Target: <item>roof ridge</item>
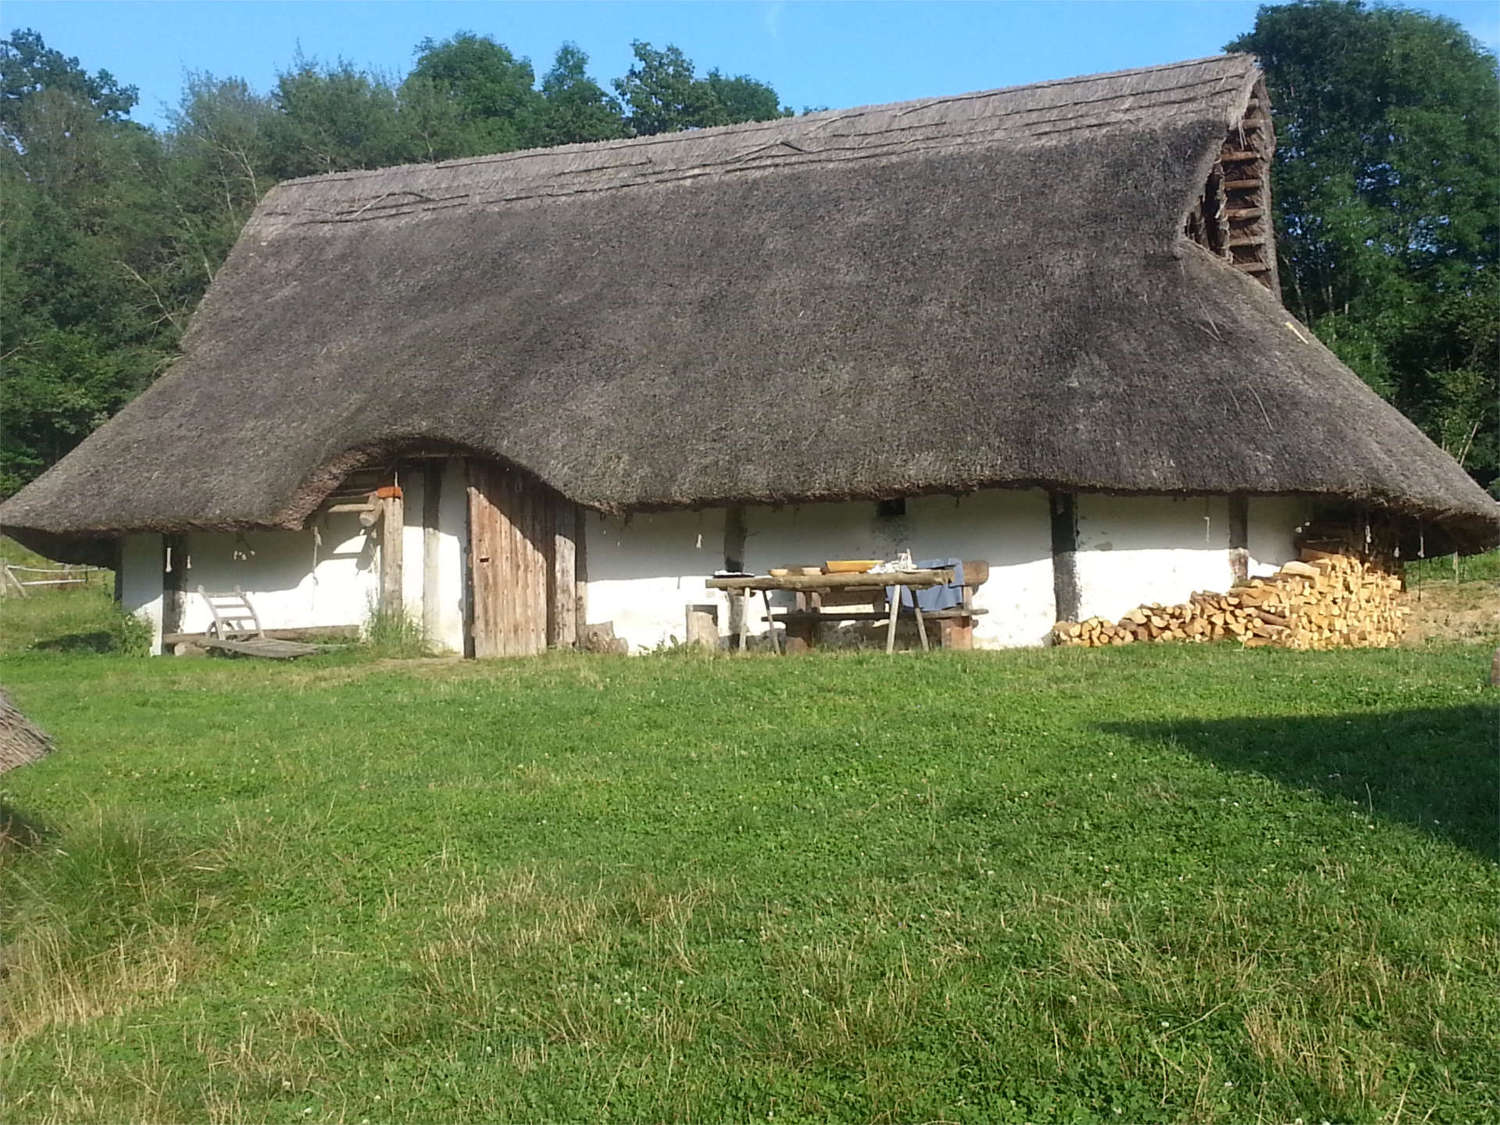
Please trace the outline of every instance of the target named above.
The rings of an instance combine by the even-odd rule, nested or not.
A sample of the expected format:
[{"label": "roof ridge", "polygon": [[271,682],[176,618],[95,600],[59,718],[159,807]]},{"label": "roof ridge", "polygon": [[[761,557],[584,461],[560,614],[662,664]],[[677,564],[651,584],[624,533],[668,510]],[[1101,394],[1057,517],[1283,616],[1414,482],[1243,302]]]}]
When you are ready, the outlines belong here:
[{"label": "roof ridge", "polygon": [[1160,73],[1231,60],[1244,60],[1250,66],[1256,65],[1254,56],[1244,52],[1227,52],[1188,60],[1010,85],[983,90],[818,111],[797,116],[614,139],[520,149],[428,163],[401,164],[372,169],[358,169],[299,177],[279,182],[278,187],[345,182],[380,176],[403,169],[447,170],[515,162],[568,153],[613,152],[719,138],[732,135],[783,130],[789,122],[819,125],[859,117],[878,111],[898,111],[896,117],[938,106],[979,100],[1022,91],[1067,87],[1152,73]]}]

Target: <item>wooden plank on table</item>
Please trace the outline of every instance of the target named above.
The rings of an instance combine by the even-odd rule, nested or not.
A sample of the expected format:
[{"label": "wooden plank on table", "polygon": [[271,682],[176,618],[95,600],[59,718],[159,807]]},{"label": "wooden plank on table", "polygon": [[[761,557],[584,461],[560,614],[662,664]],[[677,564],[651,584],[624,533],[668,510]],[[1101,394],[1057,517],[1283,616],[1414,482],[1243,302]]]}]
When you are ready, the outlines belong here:
[{"label": "wooden plank on table", "polygon": [[896,572],[880,574],[828,574],[813,576],[755,576],[747,578],[711,578],[705,583],[708,588],[726,590],[771,590],[822,591],[860,588],[876,590],[889,586],[927,587],[948,584],[953,578],[952,570],[934,569]]},{"label": "wooden plank on table", "polygon": [[820,620],[835,621],[887,621],[889,617],[888,611],[867,610],[854,611],[834,610],[830,611],[802,610],[787,610],[773,614],[775,620],[789,623],[816,622]]}]

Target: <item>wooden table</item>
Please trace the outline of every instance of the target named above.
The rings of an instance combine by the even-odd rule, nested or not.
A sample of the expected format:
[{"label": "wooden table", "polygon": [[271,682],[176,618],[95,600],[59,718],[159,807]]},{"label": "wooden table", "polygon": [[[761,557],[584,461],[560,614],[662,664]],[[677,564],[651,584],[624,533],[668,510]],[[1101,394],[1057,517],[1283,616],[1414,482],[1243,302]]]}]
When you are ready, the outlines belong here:
[{"label": "wooden table", "polygon": [[[711,577],[706,584],[707,588],[742,593],[747,603],[754,592],[760,592],[765,607],[773,651],[780,651],[775,628],[776,620],[805,625],[809,631],[802,643],[810,642],[810,632],[820,620],[883,620],[887,622],[886,652],[893,653],[896,627],[902,600],[901,595],[889,598],[889,612],[824,612],[819,596],[832,592],[873,591],[883,592],[889,587],[925,588],[950,584],[954,578],[953,570],[944,568],[878,573],[836,573],[817,575]],[[771,591],[791,591],[798,595],[798,608],[778,614],[773,612],[769,598]],[[930,648],[923,613],[913,597],[913,608],[923,651]]]}]

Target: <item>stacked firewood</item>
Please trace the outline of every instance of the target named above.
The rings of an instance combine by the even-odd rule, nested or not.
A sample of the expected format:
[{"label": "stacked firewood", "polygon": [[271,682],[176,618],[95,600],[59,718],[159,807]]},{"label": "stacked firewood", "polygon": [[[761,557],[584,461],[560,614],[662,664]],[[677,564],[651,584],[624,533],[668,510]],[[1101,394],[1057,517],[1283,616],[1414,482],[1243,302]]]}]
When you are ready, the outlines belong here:
[{"label": "stacked firewood", "polygon": [[1081,622],[1059,622],[1053,629],[1054,644],[1091,647],[1147,642],[1238,640],[1248,647],[1269,646],[1317,650],[1345,647],[1388,647],[1398,643],[1405,627],[1406,608],[1398,604],[1402,580],[1380,561],[1347,554],[1303,549],[1300,561],[1286,563],[1274,577],[1250,579],[1225,593],[1195,592],[1186,603],[1166,607],[1155,603],[1136,608],[1115,623],[1096,616]]}]

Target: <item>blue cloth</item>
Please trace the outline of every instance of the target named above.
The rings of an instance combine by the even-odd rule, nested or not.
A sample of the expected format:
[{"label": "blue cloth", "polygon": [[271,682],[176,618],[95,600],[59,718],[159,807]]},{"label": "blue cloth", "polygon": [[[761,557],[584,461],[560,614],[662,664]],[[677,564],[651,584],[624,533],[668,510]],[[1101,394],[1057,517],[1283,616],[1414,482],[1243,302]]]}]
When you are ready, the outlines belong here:
[{"label": "blue cloth", "polygon": [[915,602],[925,614],[961,605],[963,600],[964,575],[962,561],[957,558],[918,560],[915,565],[920,569],[952,569],[954,579],[946,585],[919,588],[907,587],[888,587],[887,592],[888,599],[896,597],[896,591],[900,591],[902,608],[913,607],[913,596],[915,592]]}]

